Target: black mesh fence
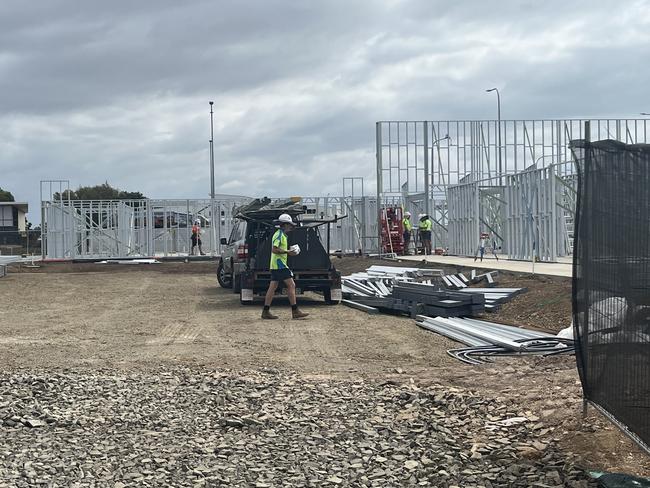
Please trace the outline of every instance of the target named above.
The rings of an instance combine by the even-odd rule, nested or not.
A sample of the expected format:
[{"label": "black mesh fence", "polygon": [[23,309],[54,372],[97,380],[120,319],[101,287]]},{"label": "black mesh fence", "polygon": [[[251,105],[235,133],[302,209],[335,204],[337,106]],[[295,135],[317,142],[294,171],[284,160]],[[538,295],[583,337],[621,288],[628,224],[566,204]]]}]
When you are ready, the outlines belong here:
[{"label": "black mesh fence", "polygon": [[601,407],[646,444],[650,444],[650,145],[628,145],[615,141],[608,140],[599,142],[574,141],[572,145],[578,169],[578,188],[575,239],[574,246],[573,315],[577,345],[577,363],[586,399]]}]

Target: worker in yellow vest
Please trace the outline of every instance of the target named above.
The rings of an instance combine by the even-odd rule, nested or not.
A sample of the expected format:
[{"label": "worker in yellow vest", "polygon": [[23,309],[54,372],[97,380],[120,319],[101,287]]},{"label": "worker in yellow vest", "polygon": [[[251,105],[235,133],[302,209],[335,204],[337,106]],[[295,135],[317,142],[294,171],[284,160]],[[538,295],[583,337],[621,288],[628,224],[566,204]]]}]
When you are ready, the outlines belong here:
[{"label": "worker in yellow vest", "polygon": [[427,214],[420,214],[419,219],[418,227],[419,233],[419,237],[424,249],[424,255],[431,255],[431,244],[432,222]]},{"label": "worker in yellow vest", "polygon": [[403,254],[405,255],[409,255],[409,247],[411,239],[412,229],[412,225],[410,221],[411,213],[408,211],[404,213],[404,217],[402,222],[403,228],[403,239],[404,243]]},{"label": "worker in yellow vest", "polygon": [[273,235],[271,241],[271,253],[270,266],[271,280],[265,298],[264,306],[261,319],[277,319],[278,317],[270,312],[270,308],[277,288],[280,282],[283,282],[287,288],[289,300],[292,310],[292,318],[297,319],[306,318],[309,314],[299,310],[297,304],[295,283],[293,279],[293,273],[288,266],[288,256],[297,256],[299,249],[288,247],[288,242],[287,233],[291,232],[296,225],[289,214],[281,214],[277,221],[278,228]]}]

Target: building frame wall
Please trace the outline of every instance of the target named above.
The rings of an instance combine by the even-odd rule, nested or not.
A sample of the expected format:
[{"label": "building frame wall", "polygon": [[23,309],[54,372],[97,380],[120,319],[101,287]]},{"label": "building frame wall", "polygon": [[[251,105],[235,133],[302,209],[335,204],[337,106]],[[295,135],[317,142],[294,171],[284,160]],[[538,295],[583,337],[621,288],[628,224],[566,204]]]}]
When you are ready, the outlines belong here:
[{"label": "building frame wall", "polygon": [[[42,258],[47,259],[106,259],[187,256],[191,250],[191,229],[193,220],[198,217],[202,224],[203,251],[213,256],[219,256],[223,248],[221,238],[229,239],[235,220],[235,208],[251,199],[210,200],[206,199],[81,200],[57,200],[42,200]],[[343,197],[303,197],[302,202],[308,212],[323,217],[345,217],[330,225],[329,243],[331,252],[341,252],[345,254],[356,254],[360,252],[372,252],[376,248],[377,222],[374,218],[377,209],[376,198],[363,196],[363,189]],[[327,231],[324,226],[321,231],[322,244],[327,245]]]},{"label": "building frame wall", "polygon": [[[571,209],[575,209],[575,174],[569,163],[572,159],[570,144],[571,140],[584,138],[585,123],[590,122],[591,139],[613,139],[628,143],[648,143],[650,139],[650,119],[529,119],[520,120],[381,121],[376,123],[377,220],[380,221],[381,208],[400,197],[407,211],[430,214],[434,223],[434,246],[449,248],[449,252],[470,255],[469,242],[459,242],[469,226],[473,226],[473,253],[477,245],[481,225],[486,226],[488,201],[494,204],[510,195],[511,207],[520,213],[519,217],[502,215],[500,224],[510,237],[504,243],[508,256],[514,259],[527,259],[532,251],[523,251],[528,245],[538,241],[537,253],[545,260],[554,260],[571,252]],[[524,225],[520,222],[522,208],[532,205],[536,226]],[[470,185],[465,194],[450,198],[449,189],[460,185]],[[553,189],[541,184],[545,169],[554,166],[555,179],[547,175],[543,178]],[[529,170],[541,171],[533,176],[509,177],[525,173]],[[470,218],[465,215],[468,208],[473,208],[478,217]],[[490,182],[477,189],[471,189],[475,182]],[[496,196],[494,187],[503,187],[500,198]],[[471,192],[474,196],[472,202],[465,201]],[[492,209],[504,213],[497,203]],[[459,228],[461,215],[467,221]],[[526,178],[532,178],[537,184],[528,188],[533,183]],[[526,204],[532,194],[536,197]]]}]

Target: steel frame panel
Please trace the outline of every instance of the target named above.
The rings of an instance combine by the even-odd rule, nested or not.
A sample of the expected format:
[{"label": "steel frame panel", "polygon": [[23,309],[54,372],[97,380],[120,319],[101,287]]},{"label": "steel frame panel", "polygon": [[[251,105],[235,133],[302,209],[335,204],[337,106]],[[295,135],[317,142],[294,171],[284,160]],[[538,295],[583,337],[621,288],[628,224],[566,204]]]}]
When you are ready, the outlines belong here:
[{"label": "steel frame panel", "polygon": [[188,255],[191,250],[191,229],[194,218],[199,218],[205,231],[201,236],[205,250],[216,256],[221,251],[220,238],[230,236],[234,221],[234,208],[250,199],[181,199],[170,200],[156,199],[122,200],[62,200],[42,200],[43,230],[43,257],[48,259],[152,257]]},{"label": "steel frame panel", "polygon": [[448,188],[449,225],[449,253],[475,257],[479,238],[481,232],[491,232],[495,237],[510,260],[530,260],[534,256],[541,261],[553,261],[570,253],[567,236],[566,217],[571,210],[564,203],[567,189],[572,187],[564,181],[572,175],[567,175],[568,164],[564,163],[537,169],[531,169],[505,177],[505,186],[498,185],[503,178],[497,177],[455,185]]},{"label": "steel frame panel", "polygon": [[[585,119],[529,119],[519,120],[491,120],[403,121],[377,121],[376,132],[378,182],[380,195],[424,192],[428,184],[432,193],[443,190],[447,186],[459,183],[464,176],[471,174],[478,180],[499,176],[495,162],[501,152],[503,163],[504,175],[517,173],[536,163],[536,159],[552,158],[554,162],[571,160],[569,145],[570,140],[582,138]],[[650,139],[650,130],[646,119],[590,119],[594,139],[614,139],[629,143],[647,143]],[[500,148],[497,143],[499,130],[503,136]],[[426,167],[425,162],[431,162],[430,167]]]},{"label": "steel frame panel", "polygon": [[480,192],[479,183],[475,182],[466,184],[454,186],[449,189],[447,202],[449,210],[448,231],[449,251],[455,254],[469,256],[473,255],[477,245],[480,231],[480,223],[479,194]]},{"label": "steel frame panel", "polygon": [[[583,137],[585,119],[526,119],[513,120],[381,121],[376,123],[377,220],[380,221],[380,209],[390,201],[400,197],[407,210],[422,210],[433,217],[436,239],[452,248],[466,250],[470,244],[450,237],[448,227],[456,226],[454,232],[460,237],[459,220],[452,225],[447,221],[454,215],[460,219],[460,214],[448,207],[448,191],[450,187],[471,181],[491,181],[490,186],[504,185],[506,176],[523,172],[532,167],[542,169],[555,163],[555,178],[545,177],[546,183],[534,186],[524,179],[516,182],[527,195],[538,219],[535,226],[540,228],[538,253],[541,260],[553,260],[572,251],[571,216],[574,173],[568,162],[572,159],[569,142]],[[628,143],[649,143],[650,129],[646,119],[590,119],[593,139],[616,139]],[[503,245],[508,248],[508,255],[521,257],[532,254],[530,250],[524,251],[526,236],[519,234],[510,237]],[[484,204],[479,206],[480,220],[498,222]],[[520,223],[513,223],[507,232],[527,232]],[[497,164],[501,154],[504,171],[499,175]],[[513,205],[523,204],[523,194],[513,201]],[[479,191],[479,200],[484,201],[487,193]],[[499,133],[503,139],[498,143]]]}]

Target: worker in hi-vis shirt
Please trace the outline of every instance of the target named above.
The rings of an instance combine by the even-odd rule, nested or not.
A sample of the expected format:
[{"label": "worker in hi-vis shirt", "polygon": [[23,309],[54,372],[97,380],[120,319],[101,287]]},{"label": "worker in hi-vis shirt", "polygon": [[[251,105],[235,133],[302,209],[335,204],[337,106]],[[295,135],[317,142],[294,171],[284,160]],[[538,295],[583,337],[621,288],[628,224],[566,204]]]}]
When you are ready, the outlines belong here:
[{"label": "worker in hi-vis shirt", "polygon": [[296,288],[292,272],[287,265],[288,256],[294,256],[299,253],[295,250],[289,249],[288,244],[287,233],[292,231],[295,225],[290,215],[286,214],[282,214],[278,219],[279,229],[273,234],[271,245],[272,246],[270,263],[271,279],[265,298],[264,308],[261,317],[264,319],[277,319],[278,317],[270,312],[270,307],[277,288],[281,281],[285,284],[292,309],[292,318],[297,319],[306,317],[310,314],[300,311],[297,306]]},{"label": "worker in hi-vis shirt", "polygon": [[431,242],[432,232],[432,222],[427,214],[419,214],[419,220],[418,227],[420,240],[423,247],[423,251],[425,255],[430,255],[432,246]]},{"label": "worker in hi-vis shirt", "polygon": [[403,226],[403,237],[404,245],[403,254],[408,256],[412,232],[412,225],[410,221],[411,215],[410,211],[406,211],[402,222]]}]

